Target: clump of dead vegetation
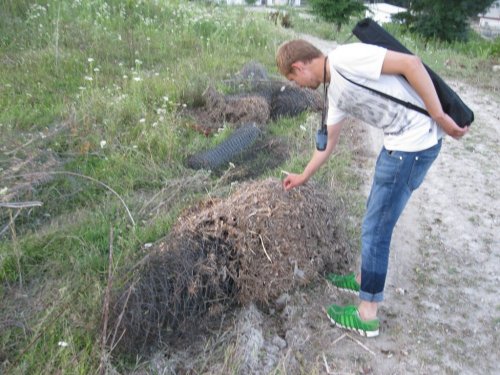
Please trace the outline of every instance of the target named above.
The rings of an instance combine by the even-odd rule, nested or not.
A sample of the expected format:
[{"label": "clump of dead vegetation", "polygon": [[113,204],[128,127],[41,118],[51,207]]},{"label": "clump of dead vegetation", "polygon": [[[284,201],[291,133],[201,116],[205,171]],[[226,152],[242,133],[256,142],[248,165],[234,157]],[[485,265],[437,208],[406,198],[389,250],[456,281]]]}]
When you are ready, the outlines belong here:
[{"label": "clump of dead vegetation", "polygon": [[279,11],[271,12],[268,18],[277,26],[279,23],[282,27],[287,28],[291,28],[292,26],[291,18],[289,13],[282,11],[277,10]]},{"label": "clump of dead vegetation", "polygon": [[227,124],[237,128],[248,123],[255,123],[262,128],[268,123],[283,117],[294,117],[305,111],[321,111],[323,104],[321,95],[318,91],[307,88],[302,88],[276,77],[270,77],[264,66],[257,62],[251,61],[246,64],[230,79],[223,83],[232,90],[230,94],[219,93],[213,86],[208,86],[202,95],[203,103],[202,107],[189,109],[186,114],[191,117],[191,127],[207,136]]},{"label": "clump of dead vegetation", "polygon": [[218,124],[219,128],[226,122],[235,124],[239,124],[253,122],[260,124],[266,124],[270,115],[270,108],[268,103],[264,97],[257,95],[244,94],[240,95],[225,96],[217,92],[213,87],[209,87],[203,94],[205,101],[205,106],[203,110],[212,123]]},{"label": "clump of dead vegetation", "polygon": [[346,269],[353,259],[340,220],[343,214],[328,195],[309,184],[289,192],[284,192],[278,179],[270,178],[263,181],[243,183],[226,199],[208,199],[191,208],[181,216],[169,235],[155,244],[150,253],[136,270],[131,280],[120,290],[116,291],[112,301],[110,324],[114,329],[108,340],[111,347],[130,354],[146,353],[163,344],[174,344],[181,338],[205,329],[231,307],[253,303],[271,306],[279,296],[300,286],[309,284],[325,271]]}]

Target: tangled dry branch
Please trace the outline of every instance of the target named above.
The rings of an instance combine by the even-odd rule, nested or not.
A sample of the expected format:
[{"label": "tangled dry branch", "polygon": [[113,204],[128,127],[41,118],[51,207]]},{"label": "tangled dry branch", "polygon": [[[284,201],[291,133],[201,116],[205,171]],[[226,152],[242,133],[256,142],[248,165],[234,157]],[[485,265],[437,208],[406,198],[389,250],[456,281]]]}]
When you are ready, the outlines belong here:
[{"label": "tangled dry branch", "polygon": [[271,306],[281,294],[311,282],[319,275],[328,270],[344,270],[353,258],[341,222],[342,212],[332,203],[332,199],[313,186],[304,186],[292,192],[284,192],[278,179],[270,178],[264,181],[244,183],[226,199],[209,199],[190,209],[182,215],[168,236],[158,242],[131,282],[115,294],[111,320],[122,334],[119,349],[136,354],[148,352],[152,348],[205,328],[230,307],[254,302]]}]

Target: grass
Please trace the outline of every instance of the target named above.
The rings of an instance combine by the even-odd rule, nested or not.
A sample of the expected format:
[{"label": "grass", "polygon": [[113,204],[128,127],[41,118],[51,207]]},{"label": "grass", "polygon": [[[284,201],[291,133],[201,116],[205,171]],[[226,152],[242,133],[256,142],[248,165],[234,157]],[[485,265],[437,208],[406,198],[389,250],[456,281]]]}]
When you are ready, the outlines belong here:
[{"label": "grass", "polygon": [[[124,270],[144,254],[139,250],[142,244],[155,241],[165,235],[181,210],[195,198],[198,190],[190,188],[158,215],[148,211],[143,199],[151,199],[159,190],[196,173],[183,168],[183,161],[188,154],[210,145],[213,140],[204,138],[185,127],[178,109],[199,104],[201,93],[209,83],[218,82],[237,71],[247,60],[256,59],[272,67],[274,47],[285,38],[264,17],[242,17],[242,9],[181,2],[129,2],[96,0],[85,2],[48,1],[41,5],[11,2],[4,4],[1,14],[1,48],[0,93],[2,141],[1,169],[10,170],[16,160],[22,161],[30,157],[41,159],[48,153],[57,159],[56,170],[69,173],[53,176],[22,199],[43,201],[43,207],[23,211],[10,227],[15,236],[5,236],[0,245],[1,298],[13,306],[0,309],[3,317],[30,328],[26,335],[18,335],[20,328],[3,325],[0,346],[2,368],[18,373],[40,369],[48,373],[70,368],[82,373],[94,372],[98,365],[98,341],[103,292],[105,286],[110,227],[115,231],[115,269]],[[137,223],[133,226],[117,197],[95,180],[113,188],[129,207]],[[27,306],[21,307],[14,295],[31,291]],[[38,285],[52,285],[65,293],[53,295]],[[13,179],[2,180],[2,188],[12,186]],[[208,191],[215,182],[204,177]],[[68,342],[68,349],[57,345],[60,341]],[[44,300],[43,309],[36,309],[37,302]],[[2,211],[2,227],[8,223]]]},{"label": "grass", "polygon": [[[47,0],[36,3],[26,0],[6,0],[0,6],[0,174],[0,195],[10,194],[19,173],[50,172],[15,199],[23,201],[41,201],[43,206],[18,210],[1,208],[0,265],[0,371],[15,373],[95,373],[99,367],[102,306],[107,277],[110,231],[113,227],[114,271],[122,274],[144,255],[143,244],[153,242],[166,235],[181,211],[197,200],[221,188],[221,177],[185,169],[184,160],[190,154],[220,142],[229,133],[225,132],[218,138],[206,138],[187,127],[179,109],[201,105],[201,92],[210,84],[225,91],[221,81],[236,72],[249,60],[258,60],[274,74],[274,50],[289,34],[262,14],[244,14],[243,8],[219,6],[203,2],[94,0],[66,2]],[[354,159],[348,142],[343,140],[335,157],[314,179],[327,187],[333,183],[350,216],[359,218],[364,207],[359,193],[360,177],[351,171]],[[300,171],[311,155],[316,123],[304,114],[294,119],[284,119],[270,125],[269,134],[289,141],[290,159],[266,175],[280,176],[280,170]],[[438,60],[438,72],[445,69],[440,64],[450,58],[466,63],[467,74],[474,80],[474,66],[499,57],[492,52],[497,46],[477,41],[477,49],[471,49],[460,45],[431,48],[428,54]],[[340,36],[333,33],[333,25],[297,17],[297,11],[291,11],[295,30],[344,41],[348,37],[347,26]],[[222,361],[224,368],[235,368],[233,352],[228,348]],[[446,72],[457,77],[463,73],[460,65],[452,65]],[[411,46],[422,52],[421,42],[411,40]],[[353,223],[351,236],[357,240],[360,234]]]}]

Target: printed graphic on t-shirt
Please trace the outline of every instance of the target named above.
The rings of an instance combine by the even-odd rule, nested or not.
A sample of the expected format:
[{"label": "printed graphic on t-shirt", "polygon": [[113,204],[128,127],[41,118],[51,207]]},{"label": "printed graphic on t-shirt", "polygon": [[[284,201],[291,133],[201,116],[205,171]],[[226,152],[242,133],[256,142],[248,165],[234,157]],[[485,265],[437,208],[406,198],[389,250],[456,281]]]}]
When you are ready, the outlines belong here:
[{"label": "printed graphic on t-shirt", "polygon": [[354,86],[353,84],[347,84],[345,89],[336,91],[337,97],[333,98],[336,103],[336,107],[340,110],[373,126],[383,129],[385,135],[399,135],[403,133],[411,127],[411,123],[408,118],[408,113],[407,108],[401,105],[383,97],[364,88]]}]

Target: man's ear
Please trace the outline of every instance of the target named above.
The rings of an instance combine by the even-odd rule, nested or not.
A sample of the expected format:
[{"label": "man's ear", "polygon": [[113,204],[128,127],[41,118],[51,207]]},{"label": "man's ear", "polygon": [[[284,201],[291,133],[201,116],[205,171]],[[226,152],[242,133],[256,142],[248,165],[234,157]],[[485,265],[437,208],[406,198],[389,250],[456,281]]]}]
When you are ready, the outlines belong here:
[{"label": "man's ear", "polygon": [[304,67],[305,64],[301,61],[297,61],[293,63],[292,62],[291,66],[293,70],[297,71],[301,71]]}]

